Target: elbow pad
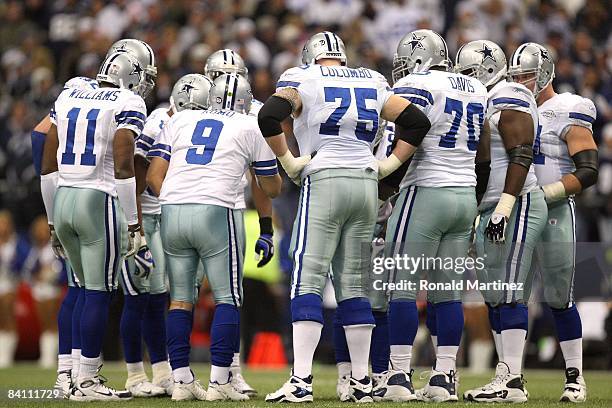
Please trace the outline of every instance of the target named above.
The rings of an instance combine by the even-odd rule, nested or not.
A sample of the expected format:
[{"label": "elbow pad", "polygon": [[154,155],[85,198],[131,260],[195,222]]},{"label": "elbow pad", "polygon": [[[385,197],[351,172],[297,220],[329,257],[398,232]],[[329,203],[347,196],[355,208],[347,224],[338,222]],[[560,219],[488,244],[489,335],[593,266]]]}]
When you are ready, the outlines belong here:
[{"label": "elbow pad", "polygon": [[526,144],[522,144],[514,147],[508,150],[507,152],[509,155],[509,162],[516,164],[529,169],[532,163],[533,157],[533,149],[532,145]]},{"label": "elbow pad", "polygon": [[280,123],[291,115],[292,111],[292,106],[290,102],[285,99],[275,95],[272,95],[264,104],[261,108],[258,114],[258,124],[263,136],[266,137],[271,137],[282,133],[282,129]]},{"label": "elbow pad", "polygon": [[396,139],[402,140],[414,146],[419,146],[431,127],[431,123],[425,114],[421,110],[411,103],[400,113],[394,122],[398,126],[396,130]]},{"label": "elbow pad", "polygon": [[491,161],[487,161],[485,162],[477,162],[475,165],[475,170],[477,182],[475,190],[477,199],[479,203],[481,198],[482,198],[486,191],[490,174],[490,167]]},{"label": "elbow pad", "polygon": [[580,151],[573,155],[571,159],[575,162],[576,169],[572,174],[578,179],[583,190],[593,185],[597,182],[598,174],[598,152],[594,149]]}]

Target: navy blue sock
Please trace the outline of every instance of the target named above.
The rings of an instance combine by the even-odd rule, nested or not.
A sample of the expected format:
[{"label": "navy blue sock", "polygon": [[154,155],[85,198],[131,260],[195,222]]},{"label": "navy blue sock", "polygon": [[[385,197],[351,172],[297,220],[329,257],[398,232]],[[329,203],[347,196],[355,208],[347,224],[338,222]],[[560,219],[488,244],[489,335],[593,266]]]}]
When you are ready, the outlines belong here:
[{"label": "navy blue sock", "polygon": [[491,328],[491,330],[498,334],[501,334],[500,312],[498,307],[494,307],[487,303],[489,321]]},{"label": "navy blue sock", "polygon": [[338,310],[337,309],[334,315],[333,332],[333,337],[335,356],[336,363],[346,362],[350,362],[350,356],[348,347],[344,328],[341,322]]},{"label": "navy blue sock", "polygon": [[96,358],[100,355],[106,329],[109,309],[112,293],[104,291],[91,290],[85,289],[85,300],[81,317],[81,355],[88,358]]},{"label": "navy blue sock", "polygon": [[437,325],[437,340],[438,346],[460,346],[464,323],[464,318],[462,305],[460,301],[449,301],[435,304],[435,309]]},{"label": "navy blue sock", "polygon": [[371,364],[373,373],[378,374],[388,370],[390,356],[389,333],[388,316],[387,312],[378,312],[374,311],[373,315],[377,326],[373,330],[371,343],[370,356]]},{"label": "navy blue sock", "polygon": [[75,305],[79,295],[79,288],[69,286],[58,313],[57,319],[58,327],[58,354],[62,355],[71,354],[72,344],[72,318]]},{"label": "navy blue sock", "polygon": [[72,349],[81,349],[81,318],[83,309],[85,302],[85,288],[76,288],[78,294],[77,299],[74,306],[72,317]]},{"label": "navy blue sock", "polygon": [[167,360],[168,356],[166,341],[166,313],[168,296],[166,292],[159,294],[150,294],[146,309],[145,309],[142,327],[142,334],[147,347],[149,356],[152,364]]},{"label": "navy blue sock", "polygon": [[575,305],[566,309],[557,309],[551,308],[554,317],[558,339],[561,342],[577,339],[582,337],[582,327],[580,315]]},{"label": "navy blue sock", "polygon": [[528,330],[528,310],[526,305],[522,304],[503,304],[499,306],[499,314],[501,331],[513,329],[517,329]]},{"label": "navy blue sock", "polygon": [[173,309],[168,312],[167,319],[167,343],[170,363],[173,370],[183,367],[189,367],[190,341],[193,320],[192,318],[193,312],[181,309]]},{"label": "navy blue sock", "polygon": [[215,311],[211,329],[211,344],[210,348],[212,365],[219,367],[229,367],[232,362],[236,342],[237,342],[236,336],[238,332],[237,327],[239,328],[239,311],[236,306],[228,304],[217,304]]},{"label": "navy blue sock", "polygon": [[430,302],[427,302],[426,315],[426,326],[429,331],[431,336],[437,336],[438,334],[437,321],[436,308],[434,304]]},{"label": "navy blue sock", "polygon": [[240,312],[238,315],[238,323],[236,326],[236,331],[235,338],[236,340],[234,346],[234,353],[239,353],[240,351]]},{"label": "navy blue sock", "polygon": [[418,314],[415,300],[392,300],[389,305],[389,315],[388,319],[389,323],[389,341],[390,345],[413,345],[418,328]]},{"label": "navy blue sock", "polygon": [[135,363],[143,361],[142,350],[142,328],[144,315],[149,297],[149,293],[144,293],[136,296],[126,295],[124,298],[124,304],[120,324],[120,330],[126,363]]},{"label": "navy blue sock", "polygon": [[322,298],[316,294],[305,294],[294,297],[291,301],[291,312],[292,322],[303,321],[314,321],[323,324],[324,322],[323,317]]}]

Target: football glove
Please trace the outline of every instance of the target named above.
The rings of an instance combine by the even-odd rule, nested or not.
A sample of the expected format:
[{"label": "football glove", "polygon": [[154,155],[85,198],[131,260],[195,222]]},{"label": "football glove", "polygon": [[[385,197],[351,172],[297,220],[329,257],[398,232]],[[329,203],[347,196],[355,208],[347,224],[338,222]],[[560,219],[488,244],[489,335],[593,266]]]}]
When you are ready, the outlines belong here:
[{"label": "football glove", "polygon": [[155,266],[155,262],[153,258],[152,254],[148,246],[145,238],[143,237],[141,242],[141,246],[135,255],[135,264],[136,268],[135,275],[147,279]]},{"label": "football glove", "polygon": [[140,233],[141,228],[139,224],[129,226],[128,232],[128,249],[125,257],[134,256],[141,246],[141,241],[143,238]]},{"label": "football glove", "polygon": [[67,259],[63,246],[60,241],[55,230],[51,230],[51,244],[54,255],[59,259]]},{"label": "football glove", "polygon": [[257,263],[257,267],[262,267],[269,263],[272,258],[274,254],[274,247],[273,238],[272,234],[261,234],[258,239],[255,245],[256,259],[260,261]]},{"label": "football glove", "polygon": [[491,242],[498,244],[503,244],[505,241],[505,232],[512,209],[516,200],[515,196],[503,192],[499,201],[489,220],[485,229],[485,234]]}]

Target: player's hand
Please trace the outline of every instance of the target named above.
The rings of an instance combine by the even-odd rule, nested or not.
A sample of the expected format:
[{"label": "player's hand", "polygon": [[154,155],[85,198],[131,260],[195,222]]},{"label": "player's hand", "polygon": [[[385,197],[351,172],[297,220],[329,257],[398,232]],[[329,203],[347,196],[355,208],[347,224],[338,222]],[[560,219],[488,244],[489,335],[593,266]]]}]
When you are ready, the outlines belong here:
[{"label": "player's hand", "polygon": [[274,247],[273,238],[272,234],[261,234],[258,239],[255,245],[255,249],[256,257],[259,261],[256,267],[262,267],[269,263],[272,258],[274,254]]},{"label": "player's hand", "polygon": [[393,206],[390,199],[383,202],[379,199],[379,205],[377,219],[377,224],[380,224],[385,222],[391,215],[393,210]]},{"label": "player's hand", "polygon": [[60,241],[57,235],[57,234],[53,228],[51,228],[51,244],[54,255],[59,259],[67,259],[63,246]]},{"label": "player's hand", "polygon": [[311,161],[312,157],[311,155],[306,155],[297,157],[297,158],[293,156],[289,150],[282,156],[279,156],[278,159],[287,174],[292,181],[297,185],[301,185],[301,173],[304,167]]},{"label": "player's hand", "polygon": [[485,230],[485,234],[492,243],[501,244],[505,242],[505,232],[508,220],[503,214],[493,213],[490,218],[488,222],[487,226]]},{"label": "player's hand", "polygon": [[140,248],[138,250],[135,255],[135,264],[136,268],[135,275],[147,279],[155,266],[155,262],[151,252],[144,237],[142,237]]},{"label": "player's hand", "polygon": [[140,224],[133,224],[128,227],[128,250],[125,257],[134,256],[140,247],[141,243],[142,237],[140,233],[141,228]]}]

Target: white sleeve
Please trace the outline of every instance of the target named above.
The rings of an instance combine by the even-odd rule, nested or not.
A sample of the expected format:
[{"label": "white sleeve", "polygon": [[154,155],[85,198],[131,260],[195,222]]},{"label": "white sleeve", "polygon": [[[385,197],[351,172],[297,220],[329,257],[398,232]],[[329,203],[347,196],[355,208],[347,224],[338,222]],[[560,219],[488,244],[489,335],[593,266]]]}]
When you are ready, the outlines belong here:
[{"label": "white sleeve", "polygon": [[387,101],[394,93],[392,89],[389,85],[386,79],[383,75],[376,71],[370,70],[373,75],[373,79],[375,80],[377,92],[377,101],[379,110],[380,112]]},{"label": "white sleeve", "polygon": [[432,92],[428,89],[424,83],[407,80],[401,80],[393,87],[393,93],[406,99],[412,103],[427,115],[429,115],[430,111],[433,107],[434,103],[434,98]]},{"label": "white sleeve", "polygon": [[561,118],[562,123],[561,124],[562,129],[560,133],[561,138],[564,140],[570,126],[578,126],[586,128],[592,132],[592,124],[595,120],[597,115],[595,106],[592,101],[586,98],[579,97],[578,101],[570,107],[568,111]]},{"label": "white sleeve", "polygon": [[137,138],[143,130],[146,118],[146,106],[144,100],[139,96],[135,94],[132,94],[128,96],[125,104],[115,116],[115,119],[117,123],[117,129],[128,129],[133,131]]},{"label": "white sleeve", "polygon": [[138,222],[137,204],[136,195],[136,183],[135,176],[127,179],[115,179],[116,188],[118,199],[127,221],[128,225],[132,225]]},{"label": "white sleeve", "polygon": [[514,83],[507,83],[507,86],[501,87],[489,97],[487,112],[487,117],[491,116],[499,111],[508,110],[513,110],[530,114],[532,113],[531,106],[535,104],[532,93],[522,85]]},{"label": "white sleeve", "polygon": [[171,146],[171,135],[174,121],[177,115],[175,115],[171,120],[166,123],[161,131],[156,138],[154,142],[148,151],[146,158],[150,160],[154,157],[159,157],[167,161],[170,161],[172,151]]},{"label": "white sleeve", "polygon": [[44,175],[41,175],[41,191],[49,225],[53,225],[54,203],[54,199],[57,188],[58,178],[59,174],[58,171]]},{"label": "white sleeve", "polygon": [[256,176],[273,176],[278,174],[277,160],[275,155],[266,142],[258,127],[254,126],[252,130],[250,131],[252,140],[251,145],[252,146],[250,156],[252,161],[251,165],[254,171]]},{"label": "white sleeve", "polygon": [[159,119],[158,115],[152,113],[146,121],[143,129],[139,136],[137,137],[136,142],[135,155],[138,155],[144,158],[147,158],[147,154],[155,143],[157,137],[161,131],[160,127],[163,122]]},{"label": "white sleeve", "polygon": [[276,85],[276,91],[277,91],[283,88],[290,88],[299,89],[303,82],[307,79],[305,69],[302,67],[308,67],[307,64],[306,66],[298,67],[291,68],[285,71],[280,77]]}]

